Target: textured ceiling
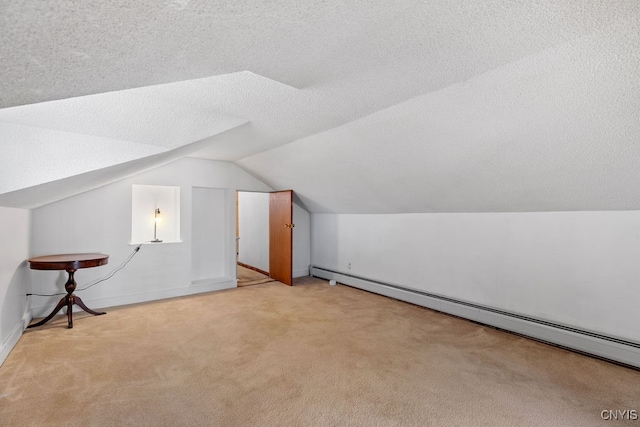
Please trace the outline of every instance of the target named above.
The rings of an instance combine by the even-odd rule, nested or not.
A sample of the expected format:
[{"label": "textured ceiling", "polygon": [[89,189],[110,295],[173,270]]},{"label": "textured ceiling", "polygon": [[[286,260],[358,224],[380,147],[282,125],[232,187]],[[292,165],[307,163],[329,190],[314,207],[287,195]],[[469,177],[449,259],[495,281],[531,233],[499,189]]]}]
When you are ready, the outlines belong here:
[{"label": "textured ceiling", "polygon": [[[175,148],[218,133],[247,122],[248,120],[223,114],[215,109],[216,103],[209,101],[216,94],[206,90],[213,88],[217,91],[231,91],[227,76],[212,77],[205,83],[198,86],[187,82],[183,82],[119,91],[0,109],[0,122],[10,123],[126,141],[134,143],[154,145],[165,148]],[[195,89],[186,94],[190,88]]]},{"label": "textured ceiling", "polygon": [[[418,87],[430,89],[451,83],[608,25],[618,15],[633,12],[635,1],[620,2],[614,7],[600,1],[561,1],[489,0],[481,2],[421,1],[390,2],[364,1],[339,1],[303,2],[295,0],[237,2],[227,1],[90,0],[78,2],[64,1],[2,0],[0,56],[3,64],[0,85],[0,107],[10,106],[191,79],[245,70],[300,88],[337,85],[353,94],[370,90],[372,84],[392,85],[394,92],[404,86],[408,93]],[[406,77],[417,80],[406,87]]]},{"label": "textured ceiling", "polygon": [[[153,168],[161,166],[189,155],[205,146],[215,145],[229,136],[233,138],[233,134],[242,130],[245,124],[222,133],[180,147],[131,160],[122,162],[112,162],[112,165],[91,170],[85,169],[74,174],[58,174],[56,179],[47,181],[18,190],[0,193],[0,206],[24,208],[34,208],[99,187]],[[54,160],[49,167],[54,168],[59,172]]]},{"label": "textured ceiling", "polygon": [[[636,180],[638,127],[638,66],[640,2],[563,1],[407,2],[341,2],[119,1],[0,1],[0,109],[0,154],[8,153],[23,164],[0,160],[4,204],[34,203],[17,190],[96,169],[162,153],[185,147],[195,156],[234,161],[275,188],[294,188],[312,211],[352,212],[513,211],[525,210],[640,209],[640,201],[628,190]],[[72,149],[85,161],[81,167],[59,156],[55,164],[47,164],[47,153]],[[19,154],[20,147],[30,150],[32,158]],[[45,147],[41,155],[30,147]],[[53,183],[48,194],[57,194]]]},{"label": "textured ceiling", "polygon": [[238,164],[276,189],[295,183],[295,190],[310,210],[318,212],[375,213],[431,212],[476,212],[640,209],[640,93],[640,32],[618,30],[601,32],[525,58],[455,85],[421,96],[347,124],[241,160]]}]

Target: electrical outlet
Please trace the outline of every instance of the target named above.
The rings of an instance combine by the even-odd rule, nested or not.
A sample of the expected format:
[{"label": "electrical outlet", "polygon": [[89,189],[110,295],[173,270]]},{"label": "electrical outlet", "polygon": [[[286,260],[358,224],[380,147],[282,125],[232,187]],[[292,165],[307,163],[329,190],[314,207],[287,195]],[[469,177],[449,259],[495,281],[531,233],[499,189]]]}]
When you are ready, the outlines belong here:
[{"label": "electrical outlet", "polygon": [[348,264],[348,268],[350,271],[351,267],[351,262],[349,262]]}]

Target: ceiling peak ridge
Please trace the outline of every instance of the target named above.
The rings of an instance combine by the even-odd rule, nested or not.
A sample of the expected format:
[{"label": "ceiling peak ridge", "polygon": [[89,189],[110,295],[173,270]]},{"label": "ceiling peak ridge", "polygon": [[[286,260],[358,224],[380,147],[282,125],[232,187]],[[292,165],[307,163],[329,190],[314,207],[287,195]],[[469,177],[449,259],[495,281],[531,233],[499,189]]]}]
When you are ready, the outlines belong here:
[{"label": "ceiling peak ridge", "polygon": [[177,147],[163,147],[155,144],[138,142],[108,137],[87,133],[63,130],[55,129],[49,127],[36,125],[28,125],[5,120],[0,120],[0,124],[21,127],[28,129],[37,129],[61,134],[85,136],[88,137],[102,140],[105,142],[110,142],[124,144],[134,144],[146,146],[158,149],[158,153],[170,150]]},{"label": "ceiling peak ridge", "polygon": [[[150,155],[88,171],[28,186],[11,191],[0,193],[0,206],[9,207],[31,209],[43,206],[89,191],[111,184],[185,158],[204,147],[216,144],[227,134],[247,125],[251,122],[246,122],[236,127],[191,143]],[[226,161],[216,160],[220,162]]]},{"label": "ceiling peak ridge", "polygon": [[508,62],[484,71],[480,72],[469,77],[417,95],[411,96],[393,104],[365,114],[354,119],[346,121],[337,125],[290,141],[261,151],[239,159],[233,160],[238,166],[241,161],[272,151],[276,151],[284,148],[292,144],[302,143],[306,140],[319,137],[322,135],[330,133],[355,123],[372,119],[379,115],[401,109],[402,107],[421,100],[428,97],[433,96],[454,88],[471,84],[475,81],[496,73],[500,70],[505,69],[530,60],[536,57],[545,55],[563,48],[570,48],[578,42],[605,37],[611,33],[611,30],[601,28],[593,31],[588,34],[578,35],[570,40],[561,42]]}]

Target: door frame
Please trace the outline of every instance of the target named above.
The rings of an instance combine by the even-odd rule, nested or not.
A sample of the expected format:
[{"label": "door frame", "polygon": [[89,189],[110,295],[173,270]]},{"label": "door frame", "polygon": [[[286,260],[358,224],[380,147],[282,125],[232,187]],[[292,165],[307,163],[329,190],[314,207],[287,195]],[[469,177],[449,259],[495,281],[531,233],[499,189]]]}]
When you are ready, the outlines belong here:
[{"label": "door frame", "polygon": [[[278,280],[280,279],[271,276],[271,258],[278,256],[271,242],[271,227],[276,225],[271,223],[272,219],[271,218],[271,194],[289,192],[291,200],[290,207],[290,215],[291,221],[289,221],[290,226],[290,253],[289,278],[288,283],[281,282],[291,286],[293,281],[293,228],[295,225],[293,222],[293,190],[271,191],[257,191],[236,189],[236,222],[235,226],[236,230],[235,234],[236,240],[235,250],[236,252],[235,258],[236,262],[236,279],[237,277],[237,265],[239,264]],[[270,230],[269,247],[269,261],[270,267],[268,272],[262,270],[239,262],[239,248],[242,243],[239,238],[240,237],[239,222],[239,213],[240,205],[238,192],[261,193],[266,193],[270,195],[269,212],[269,226]],[[285,225],[279,225],[283,227]]]}]

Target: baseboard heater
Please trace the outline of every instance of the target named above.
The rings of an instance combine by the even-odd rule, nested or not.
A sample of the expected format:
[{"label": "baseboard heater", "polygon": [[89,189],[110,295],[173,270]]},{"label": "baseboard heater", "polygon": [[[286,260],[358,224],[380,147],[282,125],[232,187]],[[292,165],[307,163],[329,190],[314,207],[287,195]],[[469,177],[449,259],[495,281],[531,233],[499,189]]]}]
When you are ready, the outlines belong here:
[{"label": "baseboard heater", "polygon": [[416,290],[396,285],[311,265],[310,275],[328,280],[335,280],[342,284],[361,289],[457,316],[535,339],[568,349],[597,357],[638,369],[640,368],[640,343],[634,342],[576,328],[463,301],[439,295]]}]

